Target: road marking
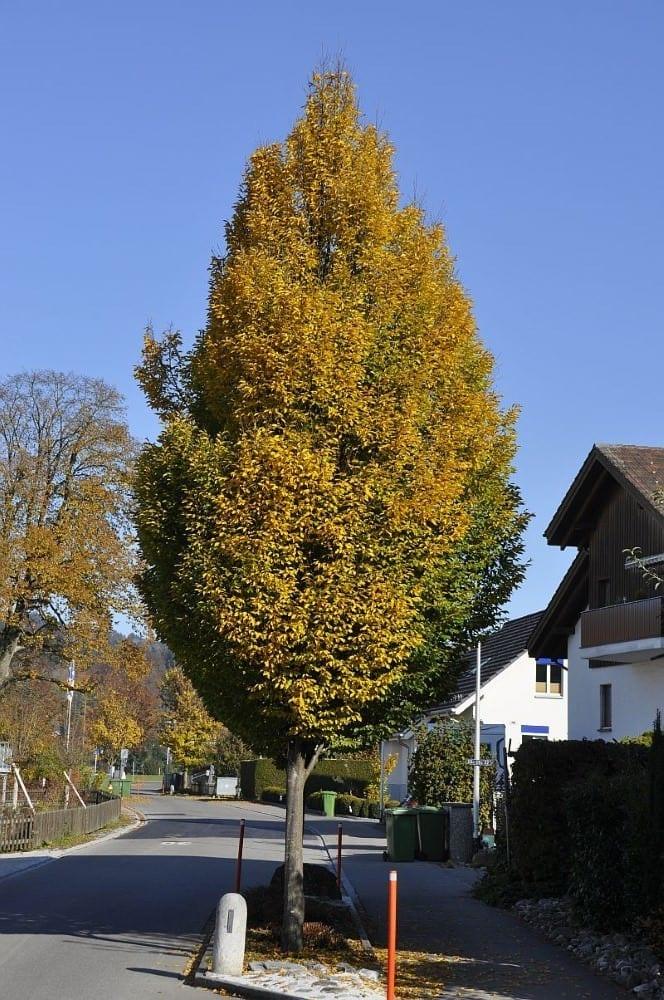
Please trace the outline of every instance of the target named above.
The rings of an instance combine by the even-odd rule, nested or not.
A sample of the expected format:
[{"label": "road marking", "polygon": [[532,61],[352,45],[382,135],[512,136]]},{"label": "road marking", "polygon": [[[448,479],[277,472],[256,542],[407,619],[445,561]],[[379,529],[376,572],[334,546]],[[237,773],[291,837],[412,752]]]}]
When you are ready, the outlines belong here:
[{"label": "road marking", "polygon": [[161,842],[161,846],[191,846],[191,841],[175,840],[171,840],[169,841],[165,841]]}]

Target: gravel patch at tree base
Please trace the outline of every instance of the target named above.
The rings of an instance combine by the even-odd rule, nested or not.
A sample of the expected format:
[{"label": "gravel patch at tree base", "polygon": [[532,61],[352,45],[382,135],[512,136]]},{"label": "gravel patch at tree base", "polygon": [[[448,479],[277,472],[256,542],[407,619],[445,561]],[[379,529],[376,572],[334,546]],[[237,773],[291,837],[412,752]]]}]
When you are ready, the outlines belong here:
[{"label": "gravel patch at tree base", "polygon": [[[254,987],[270,991],[279,996],[304,1000],[323,1000],[338,997],[350,1000],[382,1000],[385,990],[379,986],[377,973],[373,970],[355,968],[343,962],[335,970],[317,962],[274,961],[250,961],[248,970],[240,977],[224,977],[224,982],[229,985],[234,983],[242,996],[242,989]],[[213,976],[208,972],[207,978],[212,980]]]}]

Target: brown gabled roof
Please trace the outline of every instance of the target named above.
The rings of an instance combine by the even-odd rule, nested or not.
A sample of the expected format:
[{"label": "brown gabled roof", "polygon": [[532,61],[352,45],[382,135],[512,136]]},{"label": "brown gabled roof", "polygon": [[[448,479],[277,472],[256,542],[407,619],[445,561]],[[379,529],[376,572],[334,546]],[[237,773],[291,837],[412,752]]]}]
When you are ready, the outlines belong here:
[{"label": "brown gabled roof", "polygon": [[657,494],[664,486],[664,448],[644,446],[599,444],[594,445],[566,494],[544,533],[549,543],[564,548],[571,544],[580,547],[586,543],[592,524],[590,518],[597,505],[598,498],[617,483],[625,489],[658,520],[664,518],[664,508],[658,503]]},{"label": "brown gabled roof", "polygon": [[567,636],[572,633],[581,612],[588,603],[588,565],[587,544],[601,506],[616,489],[623,488],[649,515],[660,523],[664,520],[664,506],[658,497],[664,486],[664,448],[645,446],[597,444],[591,450],[544,533],[549,543],[564,548],[571,544],[580,550],[531,635],[528,648],[532,656],[562,657],[566,655]]},{"label": "brown gabled roof", "polygon": [[[481,656],[481,682],[483,686],[526,651],[530,635],[544,613],[540,611],[507,622],[497,631],[482,641]],[[474,649],[464,655],[461,674],[454,693],[447,702],[432,709],[433,713],[448,711],[457,705],[475,690],[476,678],[476,650]]]},{"label": "brown gabled roof", "polygon": [[613,466],[614,472],[618,471],[637,493],[651,505],[659,516],[664,515],[664,510],[657,497],[664,488],[664,448],[644,446],[599,444],[597,448]]}]

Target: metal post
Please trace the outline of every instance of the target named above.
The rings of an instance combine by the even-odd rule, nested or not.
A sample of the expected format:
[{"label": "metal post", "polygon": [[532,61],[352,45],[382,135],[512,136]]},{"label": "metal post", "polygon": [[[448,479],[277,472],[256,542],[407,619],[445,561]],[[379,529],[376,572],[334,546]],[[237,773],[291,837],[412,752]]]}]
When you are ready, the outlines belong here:
[{"label": "metal post", "polygon": [[339,891],[341,894],[341,882],[342,860],[342,850],[343,828],[341,822],[338,825],[337,852],[337,867],[336,880]]},{"label": "metal post", "polygon": [[386,1000],[395,1000],[396,962],[397,920],[397,872],[393,870],[389,872],[388,892],[387,937],[387,987]]},{"label": "metal post", "polygon": [[384,815],[385,789],[385,777],[384,770],[385,766],[384,755],[384,741],[380,740],[380,772],[379,795],[379,814],[382,822]]},{"label": "metal post", "polygon": [[236,894],[240,892],[241,884],[242,860],[244,835],[245,833],[245,819],[241,819],[240,824],[240,829],[238,847],[238,852],[236,866],[235,890]]},{"label": "metal post", "polygon": [[474,837],[479,838],[481,834],[480,823],[480,768],[481,738],[480,704],[481,688],[481,643],[478,642],[477,647],[475,704],[475,740],[474,753],[475,761],[473,775],[473,817]]}]

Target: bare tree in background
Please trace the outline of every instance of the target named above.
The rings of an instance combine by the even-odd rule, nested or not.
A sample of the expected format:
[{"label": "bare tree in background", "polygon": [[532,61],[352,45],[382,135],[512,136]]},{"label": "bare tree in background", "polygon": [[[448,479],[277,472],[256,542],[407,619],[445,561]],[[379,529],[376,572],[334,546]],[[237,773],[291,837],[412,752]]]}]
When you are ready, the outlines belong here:
[{"label": "bare tree in background", "polygon": [[82,668],[106,649],[114,613],[131,613],[135,600],[131,583],[136,569],[129,516],[129,479],[135,449],[125,421],[121,394],[99,379],[50,371],[14,374],[0,383],[0,687],[20,677],[43,675],[44,653],[51,662],[75,658]]}]

